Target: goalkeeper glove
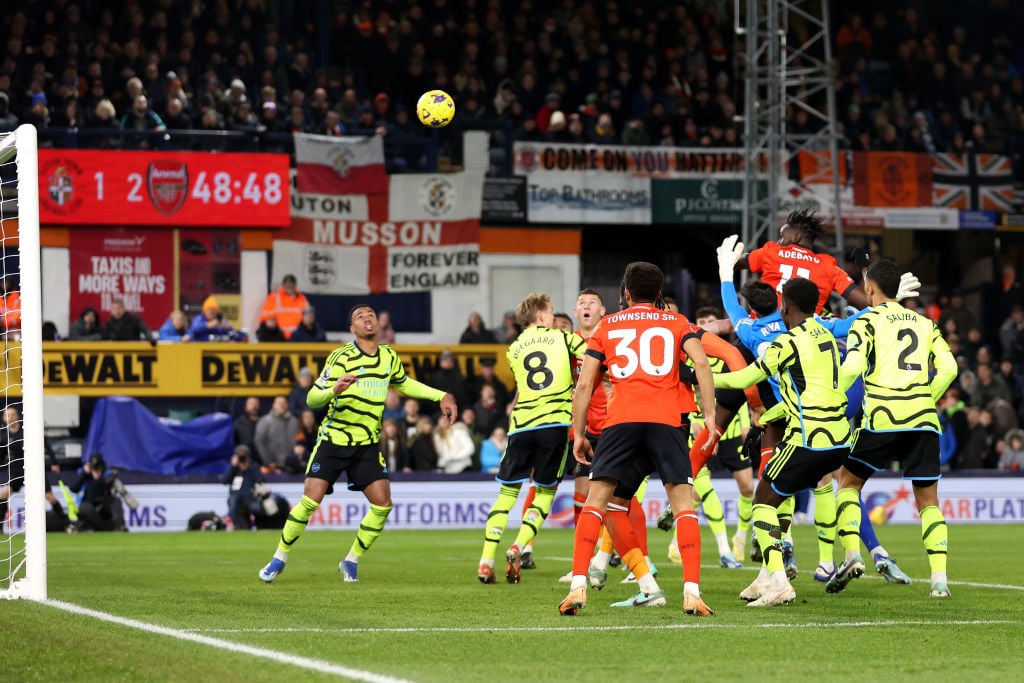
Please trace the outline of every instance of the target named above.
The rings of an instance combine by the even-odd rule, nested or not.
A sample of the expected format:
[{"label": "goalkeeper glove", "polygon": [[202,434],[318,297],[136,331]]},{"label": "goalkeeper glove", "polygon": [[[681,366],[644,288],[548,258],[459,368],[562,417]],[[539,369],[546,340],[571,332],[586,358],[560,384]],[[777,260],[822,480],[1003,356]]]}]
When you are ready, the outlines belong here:
[{"label": "goalkeeper glove", "polygon": [[901,301],[905,299],[919,296],[920,282],[918,278],[911,272],[901,273],[898,292],[897,291],[896,299]]},{"label": "goalkeeper glove", "polygon": [[716,251],[719,268],[719,273],[721,281],[726,282],[732,282],[734,279],[735,264],[739,261],[743,254],[744,244],[738,241],[738,236],[732,235],[725,239]]}]

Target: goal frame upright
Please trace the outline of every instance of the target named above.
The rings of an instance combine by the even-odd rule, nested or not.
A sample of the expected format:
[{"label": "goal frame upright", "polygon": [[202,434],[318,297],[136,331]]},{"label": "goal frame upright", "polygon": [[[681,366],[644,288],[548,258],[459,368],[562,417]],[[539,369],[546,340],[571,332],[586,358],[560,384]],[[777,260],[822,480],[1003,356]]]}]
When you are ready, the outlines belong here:
[{"label": "goal frame upright", "polygon": [[13,139],[13,151],[10,144],[0,145],[0,161],[12,153],[17,154],[19,279],[21,310],[21,359],[20,368],[10,370],[21,372],[24,447],[24,525],[25,540],[24,577],[12,582],[9,588],[0,592],[0,597],[47,600],[46,518],[45,499],[46,482],[43,431],[43,371],[42,338],[41,254],[39,212],[38,146],[36,129],[30,125],[20,125],[8,140]]}]

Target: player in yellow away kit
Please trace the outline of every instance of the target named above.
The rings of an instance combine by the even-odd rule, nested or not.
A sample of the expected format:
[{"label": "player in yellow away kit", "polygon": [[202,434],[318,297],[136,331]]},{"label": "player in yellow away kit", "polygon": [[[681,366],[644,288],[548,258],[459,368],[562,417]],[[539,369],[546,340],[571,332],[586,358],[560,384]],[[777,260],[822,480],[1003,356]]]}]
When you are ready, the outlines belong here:
[{"label": "player in yellow away kit", "polygon": [[350,312],[350,330],[356,340],[333,351],[326,361],[319,377],[307,394],[307,403],[312,408],[328,405],[328,412],[320,427],[317,441],[308,461],[303,496],[290,511],[273,558],[259,573],[260,580],[270,583],[283,571],[290,551],[303,532],[310,518],[342,473],[346,473],[349,491],[362,491],[371,507],[362,520],[348,555],[338,564],[346,582],[357,582],[358,561],[380,534],[392,509],[389,473],[379,447],[382,418],[388,389],[392,387],[406,397],[440,402],[442,414],[454,421],[459,413],[454,397],[408,377],[397,353],[390,346],[377,343],[379,325],[375,311],[369,305],[357,305]]}]

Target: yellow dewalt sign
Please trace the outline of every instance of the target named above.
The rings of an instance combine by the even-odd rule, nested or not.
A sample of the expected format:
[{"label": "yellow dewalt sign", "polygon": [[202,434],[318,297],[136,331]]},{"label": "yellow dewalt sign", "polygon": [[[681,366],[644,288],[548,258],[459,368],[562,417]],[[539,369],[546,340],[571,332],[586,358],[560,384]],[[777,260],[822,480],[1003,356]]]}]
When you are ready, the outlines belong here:
[{"label": "yellow dewalt sign", "polygon": [[[274,344],[193,343],[150,345],[144,343],[112,342],[48,342],[43,345],[44,391],[49,394],[75,394],[85,396],[129,395],[142,397],[211,396],[273,396],[289,391],[295,384],[301,369],[307,366],[317,375],[329,354],[341,344],[333,343],[305,344],[278,343]],[[477,376],[483,359],[495,359],[498,376],[511,388],[514,380],[505,360],[505,347],[500,345],[450,346],[466,379]],[[425,382],[444,347],[432,345],[395,345],[410,376]],[[20,343],[10,343],[6,354],[0,357],[0,366],[8,395],[20,396]]]}]

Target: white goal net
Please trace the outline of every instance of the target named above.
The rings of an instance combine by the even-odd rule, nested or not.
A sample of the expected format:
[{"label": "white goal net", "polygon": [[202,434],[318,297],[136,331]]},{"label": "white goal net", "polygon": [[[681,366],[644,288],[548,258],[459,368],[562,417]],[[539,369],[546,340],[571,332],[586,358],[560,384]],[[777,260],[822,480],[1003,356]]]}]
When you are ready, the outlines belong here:
[{"label": "white goal net", "polygon": [[43,438],[41,296],[37,143],[35,128],[21,125],[15,132],[0,133],[0,295],[0,368],[3,405],[0,428],[0,598],[46,599],[45,491],[46,487]]}]

